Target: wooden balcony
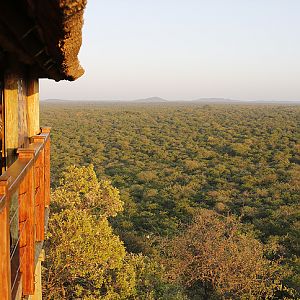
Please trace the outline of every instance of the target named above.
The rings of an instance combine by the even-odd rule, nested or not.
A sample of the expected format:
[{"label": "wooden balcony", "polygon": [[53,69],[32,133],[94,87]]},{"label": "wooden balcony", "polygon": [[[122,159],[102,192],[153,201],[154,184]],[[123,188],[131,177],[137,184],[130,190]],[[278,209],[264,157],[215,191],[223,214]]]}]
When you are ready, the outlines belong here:
[{"label": "wooden balcony", "polygon": [[32,137],[32,142],[28,148],[21,148],[17,150],[18,155],[17,159],[0,178],[0,300],[13,299],[20,299],[21,296],[33,295],[35,290],[35,269],[38,257],[41,251],[43,242],[45,235],[45,230],[48,218],[50,199],[50,128],[43,128],[40,134]]}]

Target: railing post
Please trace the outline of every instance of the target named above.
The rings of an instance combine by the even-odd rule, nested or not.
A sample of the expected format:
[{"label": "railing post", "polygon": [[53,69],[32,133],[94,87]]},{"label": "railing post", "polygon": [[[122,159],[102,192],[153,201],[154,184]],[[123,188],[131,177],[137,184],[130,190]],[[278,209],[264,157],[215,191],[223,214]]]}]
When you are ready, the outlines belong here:
[{"label": "railing post", "polygon": [[[43,148],[38,155],[35,161],[34,166],[34,177],[35,193],[36,215],[36,241],[43,241],[45,234],[45,171],[44,167],[45,163],[45,149]],[[45,136],[38,135],[32,137],[34,143],[44,143],[45,140]]]},{"label": "railing post", "polygon": [[[45,149],[45,166],[44,170],[45,178],[45,206],[48,207],[49,207],[50,203],[50,145],[50,137],[49,135],[47,142],[46,140]],[[51,127],[45,127],[43,128],[41,128],[41,132],[50,134]]]},{"label": "railing post", "polygon": [[[10,238],[9,215],[9,208],[8,201],[6,201],[5,205],[0,212],[0,271],[0,300],[11,300],[11,277],[10,254]],[[8,190],[7,192],[8,181],[7,180],[3,181],[0,181],[0,193],[1,197],[8,197]]]},{"label": "railing post", "polygon": [[[27,172],[23,180],[20,185],[19,190],[19,217],[20,239],[19,245],[20,257],[20,268],[22,275],[23,295],[30,295],[34,294],[35,286],[35,275],[34,277],[35,269],[35,208],[34,189],[34,165],[32,165]],[[28,158],[32,158],[34,161],[34,150],[25,148],[18,151],[20,160]],[[24,230],[21,233],[21,228]]]}]

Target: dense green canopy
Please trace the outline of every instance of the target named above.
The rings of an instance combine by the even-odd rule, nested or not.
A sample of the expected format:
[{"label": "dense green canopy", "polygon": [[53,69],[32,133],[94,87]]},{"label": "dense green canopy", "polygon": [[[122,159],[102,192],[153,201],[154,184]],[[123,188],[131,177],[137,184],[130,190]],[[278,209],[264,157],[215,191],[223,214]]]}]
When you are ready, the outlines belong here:
[{"label": "dense green canopy", "polygon": [[241,222],[264,244],[276,250],[270,254],[269,259],[283,257],[282,263],[291,273],[283,282],[290,287],[299,288],[299,235],[300,213],[299,205],[300,187],[300,107],[279,105],[228,105],[160,104],[151,105],[79,103],[66,105],[45,103],[42,107],[42,124],[53,126],[52,171],[52,181],[55,186],[62,169],[72,164],[81,165],[93,164],[98,177],[111,180],[113,185],[119,189],[121,199],[124,203],[124,211],[111,221],[116,234],[123,240],[128,251],[153,256],[156,252],[153,242],[157,236],[178,236],[183,225],[189,223],[199,208],[210,209],[224,215],[233,214],[239,217]]}]

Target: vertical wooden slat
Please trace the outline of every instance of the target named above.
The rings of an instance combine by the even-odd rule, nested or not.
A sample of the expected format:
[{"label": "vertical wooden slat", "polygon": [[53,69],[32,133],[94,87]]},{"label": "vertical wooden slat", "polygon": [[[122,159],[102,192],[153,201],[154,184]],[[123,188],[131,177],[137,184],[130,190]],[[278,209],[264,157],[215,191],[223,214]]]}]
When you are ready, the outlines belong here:
[{"label": "vertical wooden slat", "polygon": [[[51,146],[50,137],[49,137],[45,145],[45,171],[44,169],[45,175],[45,206],[48,207],[49,207],[50,203],[50,154],[51,156],[50,151]],[[45,127],[47,128],[42,128],[42,133],[50,133],[50,127]]]},{"label": "vertical wooden slat", "polygon": [[[20,239],[20,268],[22,275],[23,295],[30,295],[34,293],[35,285],[35,279],[34,275],[35,269],[34,255],[35,247],[35,213],[34,192],[34,188],[33,165],[27,172],[25,177],[20,185],[19,192],[19,217]],[[25,150],[24,152],[19,153],[19,158],[22,159],[26,154]],[[27,154],[31,153],[33,159],[34,153],[30,152]]]},{"label": "vertical wooden slat", "polygon": [[45,179],[44,183],[45,187],[45,206],[48,207],[49,207],[50,203],[50,139],[48,139],[45,145],[44,152],[45,157],[44,164],[44,173]]},{"label": "vertical wooden slat", "polygon": [[[0,288],[0,300],[11,300],[11,279],[10,256],[10,241],[9,218],[9,207],[7,200],[4,209],[0,213]],[[3,196],[9,197],[7,193],[7,181],[0,181],[0,195]]]},{"label": "vertical wooden slat", "polygon": [[[44,240],[45,213],[45,208],[48,203],[49,206],[49,199],[46,200],[46,196],[45,191],[49,194],[51,189],[47,190],[46,183],[50,185],[50,179],[48,179],[49,182],[46,181],[46,177],[48,177],[50,173],[50,161],[49,164],[49,171],[46,167],[47,159],[45,159],[45,154],[49,155],[50,148],[49,147],[47,152],[46,145],[40,153],[36,162],[35,172],[36,184],[36,221],[37,219],[36,228],[36,233],[37,241],[41,241]],[[34,143],[45,143],[47,135],[43,134],[37,135],[32,137]],[[47,128],[43,130],[51,130]],[[47,171],[47,174],[44,172]]]},{"label": "vertical wooden slat", "polygon": [[38,157],[35,162],[34,170],[35,194],[36,216],[36,240],[39,241],[43,241],[44,239],[45,214],[45,191],[44,168],[44,153],[45,153],[44,149],[39,153]]}]

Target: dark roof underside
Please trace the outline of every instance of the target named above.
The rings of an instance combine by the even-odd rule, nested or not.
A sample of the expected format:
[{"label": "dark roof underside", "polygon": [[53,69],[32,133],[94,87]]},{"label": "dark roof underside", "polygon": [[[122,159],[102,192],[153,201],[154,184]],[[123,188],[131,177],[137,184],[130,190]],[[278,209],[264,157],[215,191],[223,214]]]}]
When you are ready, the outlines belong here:
[{"label": "dark roof underside", "polygon": [[39,78],[49,78],[57,81],[65,79],[68,80],[75,80],[85,72],[80,65],[77,57],[81,46],[82,38],[83,13],[86,4],[86,0],[10,0],[8,1],[0,1],[0,45],[3,53],[10,53],[17,57],[20,62],[31,67]]}]

